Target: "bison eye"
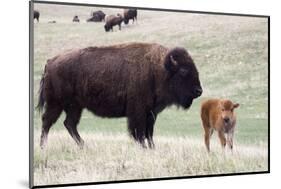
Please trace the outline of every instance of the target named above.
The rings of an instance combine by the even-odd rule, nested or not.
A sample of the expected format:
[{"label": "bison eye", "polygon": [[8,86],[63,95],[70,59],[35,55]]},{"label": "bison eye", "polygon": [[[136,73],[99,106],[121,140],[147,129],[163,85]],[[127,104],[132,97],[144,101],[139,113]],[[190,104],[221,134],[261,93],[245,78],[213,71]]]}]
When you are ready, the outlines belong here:
[{"label": "bison eye", "polygon": [[179,70],[180,75],[184,77],[188,75],[189,71],[189,70],[182,68]]}]

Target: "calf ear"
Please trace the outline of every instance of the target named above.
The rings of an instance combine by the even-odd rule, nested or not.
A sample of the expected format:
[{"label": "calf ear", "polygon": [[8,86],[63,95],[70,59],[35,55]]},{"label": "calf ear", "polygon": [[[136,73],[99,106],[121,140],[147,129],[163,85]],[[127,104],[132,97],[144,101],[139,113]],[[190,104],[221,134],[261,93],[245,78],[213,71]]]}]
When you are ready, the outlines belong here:
[{"label": "calf ear", "polygon": [[234,108],[238,108],[239,107],[239,103],[235,103],[234,106]]},{"label": "calf ear", "polygon": [[175,73],[176,72],[178,67],[178,63],[173,56],[173,55],[170,54],[172,53],[168,53],[165,58],[164,63],[164,65],[166,69],[167,70],[172,73]]}]

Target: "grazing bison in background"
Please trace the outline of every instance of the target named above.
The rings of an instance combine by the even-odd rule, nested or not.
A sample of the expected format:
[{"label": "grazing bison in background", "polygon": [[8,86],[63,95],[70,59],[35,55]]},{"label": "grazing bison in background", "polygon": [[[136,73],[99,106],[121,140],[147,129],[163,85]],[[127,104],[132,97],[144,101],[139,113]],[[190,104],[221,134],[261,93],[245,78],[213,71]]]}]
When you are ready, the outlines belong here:
[{"label": "grazing bison in background", "polygon": [[34,10],[34,19],[38,20],[36,21],[39,22],[39,19],[40,15],[39,11]]},{"label": "grazing bison in background", "polygon": [[[210,152],[210,138],[213,133],[214,129],[215,130],[219,133],[218,134],[222,147],[225,147],[226,143],[227,143],[230,149],[232,150],[233,146],[233,139],[234,131],[236,123],[236,115],[234,111],[237,107],[238,109],[239,105],[238,103],[234,103],[231,101],[227,99],[211,99],[202,103],[201,108],[201,117],[202,123],[205,133],[204,138],[206,147],[208,152]],[[227,135],[227,138],[225,138],[225,135]]]},{"label": "grazing bison in background", "polygon": [[86,108],[98,116],[111,118],[128,117],[128,129],[131,136],[144,147],[146,147],[145,141],[146,139],[150,148],[154,148],[153,137],[153,128],[158,114],[168,106],[175,104],[186,109],[190,107],[194,99],[201,95],[202,90],[197,69],[189,53],[183,48],[177,47],[170,49],[158,44],[140,43],[129,43],[119,45],[100,47],[90,47],[66,52],[48,60],[40,84],[38,108],[41,109],[45,106],[45,110],[42,116],[42,129],[40,146],[43,149],[46,143],[49,130],[59,117],[62,111],[65,111],[66,117],[64,124],[66,128],[78,145],[83,146],[83,141],[80,137],[77,130],[77,125],[81,117],[82,110]]},{"label": "grazing bison in background", "polygon": [[123,21],[123,17],[119,14],[117,16],[113,15],[106,16],[105,21],[106,22],[104,26],[106,32],[111,31],[109,30],[113,31],[113,26],[117,25],[119,26],[119,30],[121,30],[121,25]]},{"label": "grazing bison in background", "polygon": [[75,15],[72,21],[75,22],[80,22],[80,21],[77,15]]},{"label": "grazing bison in background", "polygon": [[128,24],[130,19],[132,19],[134,24],[135,19],[137,22],[137,9],[124,9],[124,14],[123,16],[125,25],[126,24]]}]

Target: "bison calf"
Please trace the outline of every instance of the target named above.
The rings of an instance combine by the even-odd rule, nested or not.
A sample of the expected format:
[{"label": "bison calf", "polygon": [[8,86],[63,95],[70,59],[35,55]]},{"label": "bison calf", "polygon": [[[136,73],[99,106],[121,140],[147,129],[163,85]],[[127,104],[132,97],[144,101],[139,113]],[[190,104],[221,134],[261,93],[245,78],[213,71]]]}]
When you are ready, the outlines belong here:
[{"label": "bison calf", "polygon": [[[204,138],[205,140],[205,144],[208,151],[209,153],[210,151],[210,137],[215,129],[218,133],[219,138],[222,146],[225,147],[226,143],[227,143],[231,150],[233,147],[233,138],[236,121],[236,115],[234,111],[235,108],[239,107],[239,104],[226,99],[211,99],[202,103],[201,110],[201,114],[202,124],[204,128],[205,134]],[[227,135],[227,138],[224,136]]]},{"label": "bison calf", "polygon": [[75,22],[80,22],[80,21],[77,15],[75,15],[72,21]]}]

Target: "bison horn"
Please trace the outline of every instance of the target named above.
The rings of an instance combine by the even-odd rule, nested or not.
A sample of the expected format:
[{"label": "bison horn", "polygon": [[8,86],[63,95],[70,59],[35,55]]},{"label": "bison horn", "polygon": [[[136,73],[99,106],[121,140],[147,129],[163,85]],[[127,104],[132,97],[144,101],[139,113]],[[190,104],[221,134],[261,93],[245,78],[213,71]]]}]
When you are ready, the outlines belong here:
[{"label": "bison horn", "polygon": [[177,66],[178,63],[177,62],[173,57],[174,56],[170,55],[170,59],[173,65],[176,66]]}]

